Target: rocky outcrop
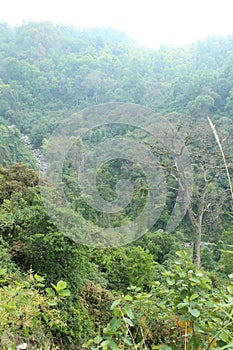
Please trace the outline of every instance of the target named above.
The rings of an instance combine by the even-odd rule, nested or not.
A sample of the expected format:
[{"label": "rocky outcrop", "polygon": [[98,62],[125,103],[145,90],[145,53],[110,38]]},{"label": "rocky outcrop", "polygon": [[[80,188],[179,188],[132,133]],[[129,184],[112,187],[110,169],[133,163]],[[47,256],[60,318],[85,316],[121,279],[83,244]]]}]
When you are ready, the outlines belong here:
[{"label": "rocky outcrop", "polygon": [[40,172],[44,173],[47,169],[47,164],[44,159],[41,150],[39,149],[34,148],[28,135],[24,135],[23,134],[22,139],[27,147],[30,149],[33,156],[35,160],[36,165]]}]

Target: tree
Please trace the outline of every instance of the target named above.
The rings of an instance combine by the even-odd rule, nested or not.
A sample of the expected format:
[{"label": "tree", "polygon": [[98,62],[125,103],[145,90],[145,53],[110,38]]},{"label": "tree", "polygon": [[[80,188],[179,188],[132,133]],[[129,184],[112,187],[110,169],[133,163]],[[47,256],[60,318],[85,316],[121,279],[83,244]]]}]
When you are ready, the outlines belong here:
[{"label": "tree", "polygon": [[106,280],[108,289],[117,291],[118,290],[126,291],[131,285],[136,285],[143,289],[147,289],[151,287],[154,281],[155,275],[155,263],[152,254],[147,250],[139,246],[131,246],[124,248],[124,247],[104,249],[94,249],[92,255],[92,260],[99,268]]},{"label": "tree", "polygon": [[[173,220],[177,216],[178,221],[182,212],[187,212],[188,222],[188,228],[186,225],[186,233],[192,231],[193,237],[193,260],[198,268],[201,262],[201,241],[204,233],[207,241],[213,239],[214,230],[220,223],[225,211],[230,205],[230,192],[221,153],[215,139],[209,124],[207,118],[203,117],[195,118],[188,118],[182,115],[176,115],[177,119],[173,123],[178,129],[172,128],[160,133],[160,140],[151,146],[154,153],[161,157],[161,165],[167,180],[170,202],[166,203],[168,209],[172,204],[176,205],[170,214]],[[228,165],[232,163],[231,156],[232,149],[231,130],[232,129],[230,121],[226,124],[223,119],[221,132],[225,140],[224,147],[226,154]],[[188,149],[185,161],[181,158]],[[173,115],[169,115],[168,118],[172,119]],[[170,217],[168,226],[171,220]]]},{"label": "tree", "polygon": [[[182,173],[182,169],[179,169],[180,174],[179,178],[183,181],[184,190],[189,201],[187,208],[189,219],[194,233],[193,252],[193,261],[199,269],[201,262],[201,241],[203,233],[208,234],[208,227],[212,226],[212,230],[211,234],[213,234],[213,227],[217,224],[224,214],[225,210],[230,207],[230,200],[231,194],[228,185],[223,159],[211,129],[206,119],[202,118],[191,124],[193,130],[189,132],[186,140],[189,144],[189,147],[193,162],[193,166],[195,174],[192,199],[190,196],[190,190],[185,183],[184,177]],[[232,143],[231,136],[231,130],[222,130],[227,135],[225,139],[225,151],[227,160],[229,165],[231,161]],[[213,239],[207,235],[206,238],[208,241]]]},{"label": "tree", "polygon": [[196,116],[201,116],[205,115],[206,116],[210,112],[214,105],[214,98],[209,95],[199,95],[196,99],[188,104],[188,107],[191,113]]}]

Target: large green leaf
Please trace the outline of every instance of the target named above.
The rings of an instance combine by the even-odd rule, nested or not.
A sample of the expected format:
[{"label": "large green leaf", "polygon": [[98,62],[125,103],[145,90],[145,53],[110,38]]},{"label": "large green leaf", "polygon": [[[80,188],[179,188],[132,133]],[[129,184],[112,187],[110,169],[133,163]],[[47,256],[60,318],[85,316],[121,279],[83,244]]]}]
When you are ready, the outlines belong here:
[{"label": "large green leaf", "polygon": [[189,311],[192,316],[196,317],[196,318],[200,316],[200,311],[197,309],[195,309],[189,308]]},{"label": "large green leaf", "polygon": [[66,288],[67,284],[65,281],[60,280],[57,284],[56,289],[58,291],[60,291]]}]

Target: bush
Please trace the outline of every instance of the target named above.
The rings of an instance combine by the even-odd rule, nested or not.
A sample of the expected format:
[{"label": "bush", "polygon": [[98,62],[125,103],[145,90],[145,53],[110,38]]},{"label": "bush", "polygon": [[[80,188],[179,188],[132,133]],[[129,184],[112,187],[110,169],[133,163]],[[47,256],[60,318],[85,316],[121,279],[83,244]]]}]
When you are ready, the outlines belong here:
[{"label": "bush", "polygon": [[115,300],[111,306],[112,318],[100,334],[87,342],[82,346],[92,350],[101,349],[105,350],[110,349],[116,350],[123,349],[159,349],[163,350],[182,349],[196,350],[216,348],[221,349],[228,349],[233,348],[233,275],[230,276],[232,282],[225,288],[217,289],[213,287],[210,279],[201,271],[197,270],[187,257],[186,253],[178,252],[179,259],[174,265],[173,270],[164,272],[165,281],[155,283],[149,294],[135,287],[127,294]]},{"label": "bush", "polygon": [[53,329],[64,323],[62,316],[56,306],[62,298],[69,295],[69,291],[65,289],[67,284],[62,281],[59,282],[51,288],[45,291],[44,286],[44,278],[31,272],[26,278],[19,279],[15,276],[8,274],[5,268],[0,271],[0,310],[1,314],[0,321],[0,335],[2,350],[11,347],[16,349],[16,344],[25,342],[33,346],[51,347],[53,346],[53,337],[52,335]]}]

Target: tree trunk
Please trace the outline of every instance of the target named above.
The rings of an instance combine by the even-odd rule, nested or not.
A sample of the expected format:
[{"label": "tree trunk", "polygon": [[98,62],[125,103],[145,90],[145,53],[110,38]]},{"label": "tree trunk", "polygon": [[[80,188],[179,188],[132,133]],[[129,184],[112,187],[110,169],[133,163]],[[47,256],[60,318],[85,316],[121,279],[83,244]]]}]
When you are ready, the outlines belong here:
[{"label": "tree trunk", "polygon": [[198,233],[195,233],[195,236],[193,250],[193,262],[198,269],[199,269],[201,264],[200,257],[200,250],[201,242],[200,237]]}]

